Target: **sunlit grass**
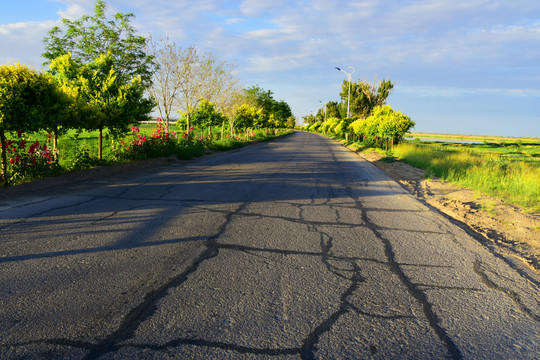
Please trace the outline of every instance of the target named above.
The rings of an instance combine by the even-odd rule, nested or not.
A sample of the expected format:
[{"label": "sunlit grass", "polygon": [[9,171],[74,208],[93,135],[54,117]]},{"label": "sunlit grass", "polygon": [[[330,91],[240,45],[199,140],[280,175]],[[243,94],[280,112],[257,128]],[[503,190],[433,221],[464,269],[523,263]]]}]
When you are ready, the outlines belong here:
[{"label": "sunlit grass", "polygon": [[479,152],[466,150],[446,149],[440,146],[406,143],[394,147],[394,156],[399,159],[416,167],[424,169],[430,174],[465,187],[470,188],[521,206],[528,212],[540,213],[540,161],[527,161],[522,156],[514,159],[485,151]]}]

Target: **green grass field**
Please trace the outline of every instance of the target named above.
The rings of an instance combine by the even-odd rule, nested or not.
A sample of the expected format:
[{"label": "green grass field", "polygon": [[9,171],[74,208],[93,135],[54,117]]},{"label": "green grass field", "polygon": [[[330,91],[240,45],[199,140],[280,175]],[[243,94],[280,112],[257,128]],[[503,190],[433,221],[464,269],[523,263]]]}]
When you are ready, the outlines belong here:
[{"label": "green grass field", "polygon": [[405,142],[393,148],[393,156],[416,167],[426,170],[429,174],[462,186],[483,192],[487,194],[504,200],[510,203],[522,206],[526,212],[540,213],[540,142],[530,141],[526,143],[521,139],[516,139],[512,142],[486,142],[479,144],[461,144],[414,140]]},{"label": "green grass field", "polygon": [[540,138],[530,137],[512,137],[496,136],[474,135],[445,134],[429,133],[421,133],[411,132],[405,134],[404,138],[425,139],[455,140],[462,141],[475,141],[497,143],[513,143],[517,142],[526,143],[540,143]]}]

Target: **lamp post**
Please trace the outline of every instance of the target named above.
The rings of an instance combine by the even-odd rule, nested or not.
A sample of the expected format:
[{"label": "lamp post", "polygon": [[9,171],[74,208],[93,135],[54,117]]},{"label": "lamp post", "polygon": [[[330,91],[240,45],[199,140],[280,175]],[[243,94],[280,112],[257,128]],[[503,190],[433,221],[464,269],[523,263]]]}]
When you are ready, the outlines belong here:
[{"label": "lamp post", "polygon": [[339,71],[341,71],[345,73],[347,77],[348,81],[348,99],[347,114],[347,118],[351,117],[350,116],[350,100],[351,82],[351,77],[355,70],[354,67],[350,66],[348,67],[352,69],[353,70],[349,73],[338,67],[334,67]]}]

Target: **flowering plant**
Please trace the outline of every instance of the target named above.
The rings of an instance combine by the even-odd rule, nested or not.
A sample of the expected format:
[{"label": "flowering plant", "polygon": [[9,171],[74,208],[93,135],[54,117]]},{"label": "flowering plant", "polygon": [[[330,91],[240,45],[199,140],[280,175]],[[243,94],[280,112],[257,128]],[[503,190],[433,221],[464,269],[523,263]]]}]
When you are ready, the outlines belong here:
[{"label": "flowering plant", "polygon": [[186,157],[186,152],[191,153],[195,148],[197,153],[202,153],[204,149],[206,140],[198,138],[192,131],[183,133],[181,136],[175,132],[170,132],[166,131],[163,121],[159,118],[153,133],[148,136],[140,133],[140,128],[133,126],[131,128],[131,133],[128,138],[118,141],[113,144],[114,157],[119,161],[134,160],[164,156],[175,154],[182,158]]},{"label": "flowering plant", "polygon": [[29,142],[24,131],[17,131],[17,140],[7,140],[5,145],[8,158],[8,174],[10,182],[21,182],[32,179],[57,174],[60,169],[57,159],[57,153],[52,151],[46,144],[41,144],[37,141],[33,142]]}]

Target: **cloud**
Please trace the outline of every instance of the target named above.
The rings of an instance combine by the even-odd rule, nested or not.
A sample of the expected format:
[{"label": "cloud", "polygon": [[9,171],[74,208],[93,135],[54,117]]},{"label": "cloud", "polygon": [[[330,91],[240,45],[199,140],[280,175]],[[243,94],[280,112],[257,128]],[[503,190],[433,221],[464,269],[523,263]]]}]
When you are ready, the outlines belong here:
[{"label": "cloud", "polygon": [[27,23],[22,22],[18,23],[4,25],[0,25],[0,34],[3,35],[10,35],[12,32],[27,28],[28,27],[34,23]]},{"label": "cloud", "polygon": [[494,95],[518,97],[540,97],[540,89],[519,89],[497,88],[456,88],[432,86],[396,86],[396,91],[405,94],[421,97],[456,97],[474,95]]},{"label": "cloud", "polygon": [[58,25],[57,21],[51,20],[40,22],[22,22],[14,24],[0,25],[0,64],[19,62],[31,66],[39,67],[42,61],[40,56],[43,51],[42,39],[47,35],[47,33],[53,26]]},{"label": "cloud", "polygon": [[88,13],[87,8],[84,7],[79,4],[69,4],[67,9],[64,11],[59,11],[58,14],[61,18],[66,18],[72,20],[78,19],[84,15]]}]

